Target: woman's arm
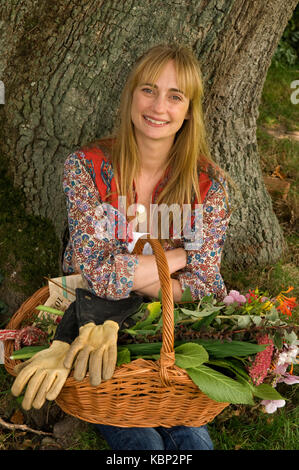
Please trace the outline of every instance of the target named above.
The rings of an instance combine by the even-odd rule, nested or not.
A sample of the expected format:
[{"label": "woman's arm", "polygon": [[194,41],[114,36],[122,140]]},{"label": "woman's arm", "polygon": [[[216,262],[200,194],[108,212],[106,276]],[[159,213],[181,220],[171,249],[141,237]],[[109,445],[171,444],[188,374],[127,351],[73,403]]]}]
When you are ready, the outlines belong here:
[{"label": "woman's arm", "polygon": [[[203,243],[199,250],[186,250],[187,256],[187,261],[185,271],[176,275],[183,292],[189,286],[193,300],[197,300],[206,295],[214,295],[220,300],[224,298],[226,294],[226,288],[220,272],[221,258],[230,216],[226,202],[225,193],[222,187],[218,182],[214,180],[211,187],[208,192],[203,205]],[[227,184],[223,181],[224,188]]]},{"label": "woman's arm", "polygon": [[[148,286],[156,284],[159,280],[158,270],[156,260],[154,255],[138,255],[138,264],[135,269],[134,277],[133,286],[132,290],[141,291]],[[185,267],[187,259],[186,251],[182,248],[177,248],[175,249],[166,251],[165,254],[169,269],[170,275],[177,271]]]},{"label": "woman's arm", "polygon": [[[137,291],[135,291],[139,294],[144,295],[158,299],[161,286],[160,281],[158,281],[143,288]],[[172,284],[173,296],[174,302],[180,302],[181,300],[182,294],[182,290],[179,281],[175,279],[171,279]]]},{"label": "woman's arm", "polygon": [[70,237],[69,245],[64,258],[64,269],[68,268],[66,272],[72,272],[72,260],[75,259],[77,265],[92,292],[102,298],[116,300],[128,297],[132,289],[135,269],[138,262],[138,255],[128,253],[126,241],[117,240],[116,237],[109,239],[100,239],[97,234],[98,224],[109,219],[107,215],[99,216],[99,211],[103,206],[99,192],[92,175],[91,161],[88,168],[84,152],[79,152],[69,155],[65,162],[63,184],[66,199]]}]

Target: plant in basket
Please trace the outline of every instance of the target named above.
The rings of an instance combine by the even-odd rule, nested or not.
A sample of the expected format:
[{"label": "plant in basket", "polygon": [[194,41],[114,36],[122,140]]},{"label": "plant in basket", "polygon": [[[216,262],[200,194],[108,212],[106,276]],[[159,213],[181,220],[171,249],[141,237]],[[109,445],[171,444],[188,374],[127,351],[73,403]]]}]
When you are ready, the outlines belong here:
[{"label": "plant in basket", "polygon": [[[293,288],[270,298],[268,294],[257,289],[242,295],[232,289],[222,302],[217,301],[211,296],[206,296],[198,302],[192,302],[190,294],[187,289],[184,293],[182,302],[176,304],[174,310],[175,332],[175,363],[186,371],[194,382],[203,392],[215,401],[253,405],[258,401],[268,413],[285,404],[285,400],[277,390],[277,384],[283,382],[291,385],[299,382],[299,377],[293,374],[294,366],[297,362],[298,348],[298,326],[291,320],[292,310],[296,305],[295,298],[286,296]],[[119,335],[118,364],[131,361],[140,357],[159,361],[162,335],[161,302],[153,302],[145,305],[134,317],[136,324],[130,328],[122,330]]]}]

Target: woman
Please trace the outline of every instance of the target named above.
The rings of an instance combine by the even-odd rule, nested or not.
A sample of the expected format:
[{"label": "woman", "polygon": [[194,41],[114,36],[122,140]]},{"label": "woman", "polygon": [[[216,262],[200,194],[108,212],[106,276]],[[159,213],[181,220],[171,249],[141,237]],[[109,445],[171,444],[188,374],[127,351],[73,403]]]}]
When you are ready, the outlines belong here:
[{"label": "woman", "polygon": [[[229,220],[225,179],[223,173],[212,161],[206,139],[201,103],[203,90],[200,68],[191,51],[184,47],[159,45],[150,49],[137,62],[126,83],[121,100],[118,127],[114,137],[100,141],[70,155],[65,163],[64,186],[67,202],[70,239],[64,257],[64,272],[71,273],[79,270],[87,281],[90,290],[99,297],[116,300],[127,298],[132,290],[144,296],[158,298],[160,283],[155,258],[148,246],[144,250],[142,256],[132,253],[136,239],[145,233],[153,237],[153,232],[157,233],[163,247],[172,279],[174,301],[180,301],[184,289],[190,288],[193,300],[199,300],[203,295],[212,294],[220,300],[227,294],[220,272],[221,253]],[[194,428],[179,426],[172,428],[119,428],[98,424],[98,428],[113,449],[173,449],[213,449],[206,427]],[[173,217],[169,236],[164,236],[162,229],[165,220],[158,224],[150,217],[153,204],[165,204],[169,208],[173,203],[182,208],[184,203],[192,208],[191,224],[194,229],[196,208],[202,208],[202,243],[197,245],[190,244],[191,234],[176,236]],[[135,231],[131,220],[120,205],[119,196],[125,197],[127,208],[138,203],[135,222],[139,220],[143,230]],[[179,226],[183,229],[186,221],[181,221]]]}]

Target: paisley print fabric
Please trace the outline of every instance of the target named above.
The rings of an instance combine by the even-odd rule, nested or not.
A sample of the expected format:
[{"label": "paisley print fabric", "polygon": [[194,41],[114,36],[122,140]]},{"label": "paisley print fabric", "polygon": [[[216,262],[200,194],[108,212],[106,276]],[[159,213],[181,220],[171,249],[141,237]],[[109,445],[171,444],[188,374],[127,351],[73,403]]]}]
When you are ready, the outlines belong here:
[{"label": "paisley print fabric", "polygon": [[[93,293],[103,298],[116,300],[128,297],[132,289],[135,269],[138,264],[138,256],[129,252],[128,246],[132,239],[132,233],[127,228],[126,216],[118,208],[115,197],[109,204],[105,200],[108,192],[115,190],[112,166],[104,153],[98,150],[95,152],[78,151],[69,155],[65,162],[64,168],[63,187],[66,200],[70,238],[64,254],[63,269],[66,274],[81,272]],[[202,232],[203,236],[201,246],[193,248],[184,237],[174,240],[174,247],[165,242],[163,247],[165,250],[181,247],[187,249],[187,266],[173,275],[180,283],[182,290],[189,286],[194,300],[199,300],[203,295],[212,294],[220,300],[226,295],[226,290],[220,271],[221,256],[229,220],[229,215],[224,191],[222,185],[226,187],[225,181],[218,182],[213,179],[206,188],[202,209]],[[167,181],[166,173],[153,192],[156,197]],[[194,231],[194,217],[190,228]]]}]

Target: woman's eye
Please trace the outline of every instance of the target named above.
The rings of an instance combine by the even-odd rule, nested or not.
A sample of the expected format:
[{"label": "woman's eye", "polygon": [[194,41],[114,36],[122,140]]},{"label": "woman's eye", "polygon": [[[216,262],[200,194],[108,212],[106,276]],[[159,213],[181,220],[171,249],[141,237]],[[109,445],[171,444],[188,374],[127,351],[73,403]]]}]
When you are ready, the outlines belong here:
[{"label": "woman's eye", "polygon": [[180,96],[176,95],[172,95],[172,99],[175,101],[182,101],[182,98]]},{"label": "woman's eye", "polygon": [[142,88],[142,91],[148,94],[151,94],[152,93],[152,89],[148,88]]}]

